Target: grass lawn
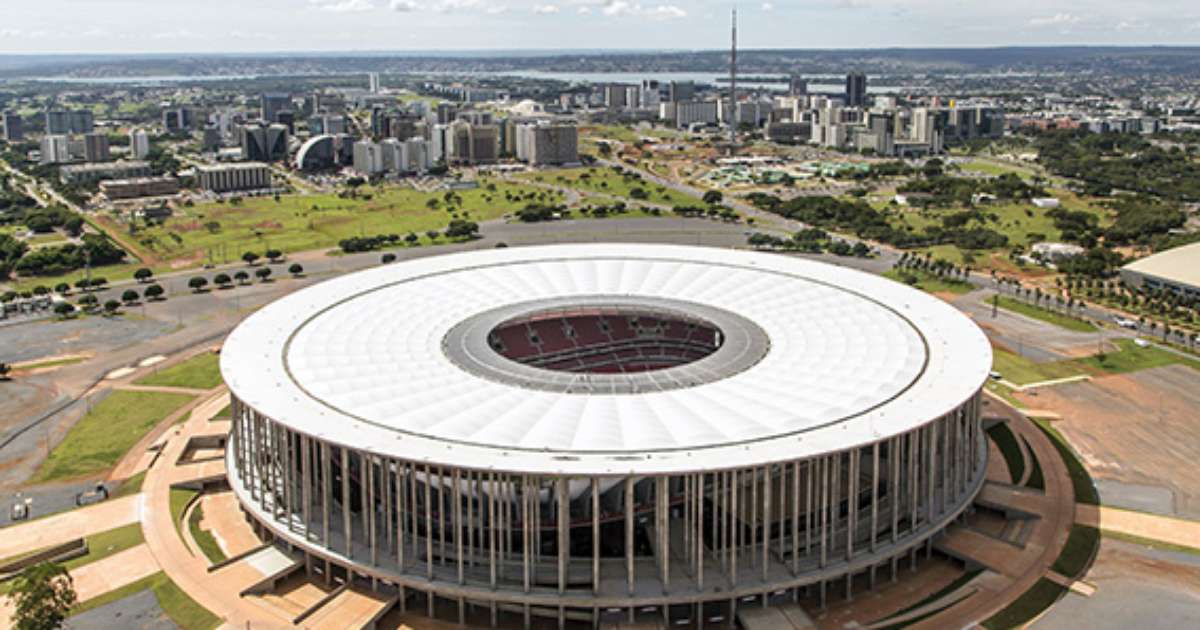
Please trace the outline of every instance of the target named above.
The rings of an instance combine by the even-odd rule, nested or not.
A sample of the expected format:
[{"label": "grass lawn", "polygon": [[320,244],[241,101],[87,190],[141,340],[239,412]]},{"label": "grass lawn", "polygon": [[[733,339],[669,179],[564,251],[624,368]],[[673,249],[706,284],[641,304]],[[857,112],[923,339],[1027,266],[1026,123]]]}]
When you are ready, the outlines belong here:
[{"label": "grass lawn", "polygon": [[1054,325],[1069,330],[1086,333],[1097,332],[1097,328],[1089,322],[1053,311],[1026,303],[1007,296],[994,296],[986,301],[989,306],[993,304],[993,300],[998,300],[999,308]]},{"label": "grass lawn", "polygon": [[112,494],[112,498],[117,498],[140,493],[145,479],[146,471],[142,471],[121,482],[116,492]]},{"label": "grass lawn", "polygon": [[1105,354],[1103,360],[1095,356],[1078,359],[1077,363],[1091,370],[1106,374],[1116,374],[1134,372],[1145,369],[1177,364],[1182,364],[1200,371],[1200,360],[1184,357],[1154,346],[1143,348],[1137,346],[1132,339],[1118,339],[1114,343],[1119,348],[1118,352]]},{"label": "grass lawn", "polygon": [[1032,383],[1081,375],[1086,373],[1071,361],[1038,363],[1011,352],[998,348],[993,348],[993,369],[1000,373],[1003,378],[1018,385],[1024,385]]},{"label": "grass lawn", "polygon": [[998,396],[1015,408],[1020,409],[1024,407],[1024,403],[1017,399],[1013,395],[1013,390],[1002,384],[993,380],[989,380],[985,387],[990,391]]},{"label": "grass lawn", "polygon": [[14,370],[33,370],[62,367],[79,363],[86,361],[88,357],[76,356],[67,358],[39,360],[27,363],[20,363],[12,366]]},{"label": "grass lawn", "polygon": [[[703,205],[700,199],[641,179],[634,173],[619,174],[609,167],[598,166],[587,168],[561,169],[551,171],[524,173],[517,176],[518,178],[583,191],[610,195],[627,199],[633,202],[641,201],[672,206],[691,205],[699,206]],[[632,191],[640,188],[647,196],[642,199],[634,199]]]},{"label": "grass lawn", "polygon": [[1072,481],[1076,502],[1092,505],[1100,505],[1099,496],[1090,475],[1064,437],[1049,421],[1044,419],[1034,418],[1033,420],[1042,431],[1049,437],[1062,458],[1069,472]]},{"label": "grass lawn", "polygon": [[[210,253],[215,262],[236,261],[248,250],[261,254],[270,247],[287,253],[336,247],[339,241],[356,236],[417,233],[423,243],[430,243],[425,231],[444,229],[452,217],[445,200],[446,191],[427,193],[399,186],[360,187],[358,199],[343,199],[334,194],[282,196],[278,202],[271,197],[248,198],[236,205],[228,202],[210,203],[184,208],[161,226],[145,230],[132,237],[143,248],[163,259],[198,264]],[[462,200],[456,211],[457,216],[478,222],[497,218],[514,211],[539,198],[546,203],[558,203],[561,199],[557,193],[538,188],[481,178],[479,188],[454,192]],[[426,205],[436,201],[436,207]]]},{"label": "grass lawn", "polygon": [[1003,162],[979,159],[975,159],[959,164],[964,171],[971,171],[993,176],[999,176],[1008,173],[1013,173],[1021,176],[1024,178],[1031,178],[1035,173],[1028,167],[1011,164]]},{"label": "grass lawn", "polygon": [[231,404],[221,409],[210,421],[215,421],[228,420],[232,418]]},{"label": "grass lawn", "polygon": [[[61,282],[66,282],[74,286],[75,282],[84,278],[86,272],[82,269],[59,275],[36,277],[23,277],[11,283],[16,291],[30,290],[39,285],[48,287],[52,287]],[[140,263],[134,262],[130,263],[92,267],[91,274],[93,278],[102,277],[107,279],[110,283],[132,279],[135,270],[148,266]],[[151,267],[155,273],[164,273],[170,270],[168,266]],[[78,297],[79,293],[73,289],[73,296]]]},{"label": "grass lawn", "polygon": [[1052,566],[1053,570],[1066,577],[1076,579],[1081,578],[1091,560],[1097,551],[1100,541],[1100,532],[1097,528],[1083,525],[1074,524],[1068,539],[1059,557]]},{"label": "grass lawn", "polygon": [[200,523],[203,518],[202,504],[197,504],[190,514],[188,521],[189,533],[201,551],[208,559],[211,565],[228,559],[217,542],[211,531],[201,528]]},{"label": "grass lawn", "polygon": [[991,427],[987,432],[1000,451],[1005,460],[1013,485],[1018,484],[1024,475],[1025,462],[1017,439],[1007,424],[1001,423]]},{"label": "grass lawn", "polygon": [[1067,589],[1043,577],[1036,584],[1008,606],[982,623],[983,627],[992,630],[1006,630],[1022,626],[1055,603],[1058,599]]},{"label": "grass lawn", "polygon": [[207,630],[217,627],[222,620],[193,600],[176,585],[165,573],[159,572],[92,599],[82,602],[71,610],[72,616],[106,605],[147,590],[153,591],[160,607],[174,623],[185,630]]},{"label": "grass lawn", "polygon": [[115,391],[96,406],[71,429],[64,440],[55,448],[37,470],[31,481],[37,483],[101,473],[111,467],[151,429],[173,411],[190,401],[192,397],[188,395],[145,392]]},{"label": "grass lawn", "polygon": [[182,533],[181,529],[184,511],[191,500],[199,494],[197,491],[183,488],[171,488],[169,496],[169,509],[172,522],[182,541]]},{"label": "grass lawn", "polygon": [[618,125],[599,125],[595,126],[588,126],[580,128],[581,138],[596,138],[620,141],[630,145],[639,139],[639,134],[629,127]]},{"label": "grass lawn", "polygon": [[201,354],[138,380],[137,384],[144,385],[176,387],[200,389],[211,389],[220,385],[222,380],[219,368],[219,355],[211,352],[202,352]]},{"label": "grass lawn", "polygon": [[1026,487],[1041,490],[1045,490],[1045,482],[1041,464],[1028,441],[1023,438],[1027,453],[1029,453],[1030,462],[1032,466],[1029,477],[1025,484]]},{"label": "grass lawn", "polygon": [[884,277],[912,286],[931,293],[950,293],[961,295],[971,292],[974,287],[969,282],[940,278],[933,274],[918,270],[909,270],[893,269],[883,273]]}]

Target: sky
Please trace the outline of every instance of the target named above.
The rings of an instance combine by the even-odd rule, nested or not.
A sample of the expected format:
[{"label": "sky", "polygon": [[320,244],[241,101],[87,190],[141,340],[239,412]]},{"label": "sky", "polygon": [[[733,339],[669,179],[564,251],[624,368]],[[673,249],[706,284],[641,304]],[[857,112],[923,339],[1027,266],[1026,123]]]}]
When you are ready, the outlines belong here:
[{"label": "sky", "polygon": [[[105,53],[562,49],[713,49],[727,46],[729,12],[734,3],[720,0],[4,0],[0,30],[0,53]],[[762,0],[739,3],[740,43],[745,48],[858,48],[1090,44],[1095,45],[1200,45],[1200,3],[1195,0]]]}]

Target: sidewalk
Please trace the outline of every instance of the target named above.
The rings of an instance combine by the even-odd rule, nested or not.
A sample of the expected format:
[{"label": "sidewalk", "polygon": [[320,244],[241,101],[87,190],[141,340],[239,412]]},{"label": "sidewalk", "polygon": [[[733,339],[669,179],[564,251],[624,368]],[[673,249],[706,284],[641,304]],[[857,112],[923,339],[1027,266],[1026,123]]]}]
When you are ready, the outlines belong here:
[{"label": "sidewalk", "polygon": [[1157,515],[1109,507],[1089,505],[1078,505],[1076,512],[1076,519],[1079,524],[1093,526],[1105,531],[1109,531],[1187,547],[1200,548],[1200,521],[1192,521]]},{"label": "sidewalk", "polygon": [[141,511],[141,497],[136,495],[107,500],[95,505],[81,508],[30,521],[0,529],[0,558],[8,558],[24,553],[67,542],[73,539],[113,529],[139,520]]}]

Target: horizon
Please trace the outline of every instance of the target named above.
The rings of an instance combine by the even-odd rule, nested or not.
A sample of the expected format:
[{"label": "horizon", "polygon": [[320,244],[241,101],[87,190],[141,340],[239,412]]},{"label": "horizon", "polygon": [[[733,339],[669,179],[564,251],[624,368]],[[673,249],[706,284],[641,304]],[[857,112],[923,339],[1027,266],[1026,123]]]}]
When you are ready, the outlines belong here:
[{"label": "horizon", "polygon": [[1200,9],[1183,0],[1168,0],[1138,7],[1112,1],[1055,0],[1047,4],[1030,0],[1000,4],[969,0],[950,6],[931,0],[824,0],[802,3],[755,2],[738,4],[712,0],[641,1],[631,0],[261,0],[249,6],[237,0],[210,0],[200,12],[180,0],[92,0],[15,0],[0,31],[0,54],[116,55],[135,54],[293,54],[297,52],[365,53],[383,51],[429,51],[612,50],[697,51],[723,49],[728,37],[729,9],[738,6],[741,35],[747,50],[859,50],[1089,46],[1200,46]]}]

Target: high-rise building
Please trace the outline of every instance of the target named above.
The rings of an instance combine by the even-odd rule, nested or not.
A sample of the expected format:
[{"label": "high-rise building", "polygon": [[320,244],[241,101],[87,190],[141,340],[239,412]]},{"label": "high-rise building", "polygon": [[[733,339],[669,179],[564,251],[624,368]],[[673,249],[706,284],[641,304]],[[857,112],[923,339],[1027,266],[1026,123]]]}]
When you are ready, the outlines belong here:
[{"label": "high-rise building", "polygon": [[469,150],[468,159],[471,164],[489,164],[494,163],[498,160],[499,146],[499,128],[495,125],[470,125],[468,129],[469,137]]},{"label": "high-rise building", "polygon": [[608,108],[614,110],[637,108],[640,105],[639,100],[640,86],[627,84],[608,84],[603,87],[604,105]]},{"label": "high-rise building", "polygon": [[286,159],[288,155],[288,140],[289,136],[287,127],[279,124],[273,124],[268,126],[258,125],[246,125],[241,127],[241,138],[242,156],[244,160],[264,162],[272,162]]},{"label": "high-rise building", "polygon": [[141,129],[137,129],[130,132],[130,148],[132,156],[136,159],[144,159],[150,154],[150,138],[146,131]]},{"label": "high-rise building", "polygon": [[867,78],[865,74],[860,72],[852,72],[847,75],[846,82],[846,92],[845,94],[847,107],[865,107],[867,102]]},{"label": "high-rise building", "polygon": [[374,94],[381,92],[380,78],[379,74],[373,72],[368,74],[369,86],[369,91]]},{"label": "high-rise building", "polygon": [[260,98],[260,117],[262,121],[269,123],[276,123],[279,111],[290,110],[293,108],[290,95],[285,93],[263,93]]},{"label": "high-rise building", "polygon": [[384,168],[383,161],[382,149],[380,145],[370,140],[362,140],[353,144],[353,166],[354,170],[364,175],[370,176],[383,172]]},{"label": "high-rise building", "polygon": [[694,99],[696,91],[696,87],[694,81],[671,81],[667,87],[666,93],[667,95],[666,100],[670,102],[690,101]]},{"label": "high-rise building", "polygon": [[411,138],[404,141],[404,166],[403,170],[410,172],[418,172],[426,170],[431,166],[430,158],[429,145],[423,138]]},{"label": "high-rise building", "polygon": [[110,153],[109,140],[106,133],[92,133],[84,134],[84,158],[86,162],[105,162],[111,160]]},{"label": "high-rise building", "polygon": [[23,121],[20,115],[15,112],[4,112],[0,119],[0,127],[2,127],[3,139],[10,142],[17,142],[23,140],[24,136],[24,128]]},{"label": "high-rise building", "polygon": [[186,133],[192,129],[194,122],[194,116],[192,110],[186,107],[175,107],[166,109],[162,113],[162,124],[165,131],[169,134],[176,135]]},{"label": "high-rise building", "polygon": [[49,135],[63,135],[71,133],[69,113],[65,110],[48,110],[45,114],[45,133]]},{"label": "high-rise building", "polygon": [[69,146],[69,140],[68,136],[61,134],[47,134],[41,139],[40,148],[41,157],[40,163],[44,165],[49,164],[62,164],[70,161]]},{"label": "high-rise building", "polygon": [[382,171],[387,172],[394,172],[403,170],[404,162],[404,143],[395,138],[387,138],[379,143],[382,165]]},{"label": "high-rise building", "polygon": [[808,81],[802,77],[796,76],[792,76],[789,80],[789,89],[788,94],[791,96],[805,96],[808,92]]},{"label": "high-rise building", "polygon": [[517,126],[516,158],[532,165],[555,165],[578,163],[578,132],[576,126],[568,125],[526,123]]},{"label": "high-rise building", "polygon": [[68,114],[69,126],[71,133],[78,134],[86,134],[94,132],[94,113],[90,110],[83,109],[79,110],[71,110]]}]

